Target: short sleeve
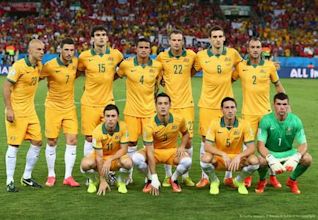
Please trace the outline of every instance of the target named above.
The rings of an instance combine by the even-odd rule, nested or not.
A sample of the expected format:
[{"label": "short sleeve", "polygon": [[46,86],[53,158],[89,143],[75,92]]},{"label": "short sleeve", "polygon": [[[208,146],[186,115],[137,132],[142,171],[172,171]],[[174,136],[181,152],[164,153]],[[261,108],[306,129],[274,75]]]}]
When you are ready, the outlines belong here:
[{"label": "short sleeve", "polygon": [[13,65],[10,69],[7,76],[7,80],[12,83],[16,83],[20,77],[21,75],[21,71],[19,71],[19,69],[16,64],[13,64]]}]

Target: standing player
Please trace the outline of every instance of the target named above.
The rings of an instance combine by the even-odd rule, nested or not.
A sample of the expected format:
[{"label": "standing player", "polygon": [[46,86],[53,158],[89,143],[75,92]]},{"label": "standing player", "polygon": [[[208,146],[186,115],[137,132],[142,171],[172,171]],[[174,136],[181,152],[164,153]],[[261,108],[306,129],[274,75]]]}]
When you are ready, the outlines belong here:
[{"label": "standing player", "polygon": [[[182,32],[178,30],[175,30],[170,33],[169,38],[170,49],[164,52],[161,52],[156,59],[161,62],[163,66],[163,76],[165,92],[171,97],[171,106],[170,110],[173,115],[178,115],[185,118],[188,131],[190,136],[189,141],[186,146],[186,151],[192,159],[193,151],[192,143],[194,120],[194,104],[192,94],[191,77],[194,73],[193,66],[196,54],[191,50],[187,50],[183,48],[184,44],[184,40]],[[169,179],[172,176],[171,165],[165,165],[166,177],[162,185],[166,187],[170,186]],[[183,182],[188,186],[193,186],[195,185],[187,173],[183,175]]]},{"label": "standing player", "polygon": [[[189,133],[188,133],[184,118],[175,115],[169,112],[171,101],[169,96],[164,93],[161,93],[156,96],[156,107],[157,113],[151,120],[144,130],[143,137],[145,148],[139,151],[133,155],[134,164],[143,172],[145,176],[148,176],[148,180],[143,189],[143,192],[152,194],[153,195],[159,195],[160,182],[159,182],[156,170],[156,164],[161,163],[173,165],[177,166],[175,171],[169,179],[173,192],[181,192],[181,188],[178,182],[178,177],[185,173],[191,167],[192,161],[185,149],[185,147],[189,140]],[[177,147],[179,133],[182,133],[182,140],[179,148]],[[147,172],[149,168],[150,173]]]},{"label": "standing player", "polygon": [[[205,152],[201,159],[201,166],[205,173],[210,176],[211,181],[210,188],[210,194],[214,195],[219,194],[219,186],[220,182],[215,173],[215,169],[224,169],[231,171],[235,171],[242,169],[238,176],[233,181],[234,186],[238,187],[238,192],[241,194],[249,194],[244,184],[244,178],[250,175],[257,170],[259,166],[257,157],[254,154],[255,150],[254,139],[254,134],[249,124],[243,120],[237,118],[236,115],[237,107],[236,102],[232,97],[227,97],[222,100],[221,104],[223,115],[219,120],[212,121],[206,136],[205,147]],[[243,142],[246,146],[246,149],[243,149]]]},{"label": "standing player", "polygon": [[102,121],[103,115],[103,109],[107,104],[114,103],[113,92],[113,82],[116,68],[123,59],[123,55],[118,50],[107,47],[108,39],[107,32],[105,28],[101,26],[95,26],[91,32],[91,36],[94,43],[94,47],[81,53],[78,63],[78,70],[85,73],[86,78],[85,83],[85,89],[81,99],[81,112],[82,132],[85,136],[84,155],[87,155],[92,149],[92,133],[96,126]]},{"label": "standing player", "polygon": [[98,192],[96,187],[96,183],[90,177],[88,192],[91,193],[97,192],[98,195],[105,195],[106,191],[110,189],[109,184],[106,179],[110,171],[114,171],[119,170],[118,184],[118,192],[123,193],[127,193],[127,187],[126,189],[125,179],[128,175],[129,171],[133,166],[131,158],[127,154],[127,145],[129,138],[125,122],[119,121],[119,111],[116,105],[110,104],[104,108],[104,122],[97,126],[93,132],[93,144],[94,150],[88,155],[84,157],[81,163],[81,170],[89,175],[91,168],[99,172],[99,187]]},{"label": "standing player", "polygon": [[[203,156],[205,138],[209,124],[213,120],[219,119],[222,115],[220,105],[223,98],[228,96],[233,97],[231,81],[233,70],[242,59],[238,52],[234,49],[225,47],[224,44],[225,38],[223,29],[219,26],[213,26],[210,32],[210,37],[211,47],[205,50],[198,52],[195,63],[196,72],[202,70],[203,72],[201,95],[198,106],[199,106],[199,119],[200,133],[202,137],[200,152]],[[202,188],[209,183],[207,176],[202,171],[202,179],[195,185],[199,188]],[[231,177],[231,173],[226,171],[225,180]]]},{"label": "standing player", "polygon": [[[124,113],[125,117],[125,121],[128,127],[129,135],[129,139],[128,152],[130,156],[137,150],[137,145],[138,137],[142,134],[144,127],[150,119],[155,113],[155,106],[154,97],[158,82],[161,76],[162,66],[160,62],[153,60],[149,57],[151,51],[150,42],[148,39],[142,38],[137,41],[136,57],[123,61],[120,65],[117,73],[119,77],[126,77],[126,103]],[[130,182],[132,181],[132,177],[130,175]]]},{"label": "standing player", "polygon": [[47,78],[48,86],[48,92],[45,104],[45,134],[47,138],[47,144],[45,154],[48,167],[48,177],[45,185],[50,187],[54,186],[56,180],[54,167],[55,167],[57,139],[62,127],[65,135],[66,145],[64,158],[65,162],[65,174],[63,184],[75,187],[81,185],[75,181],[72,176],[72,172],[76,157],[76,150],[78,125],[77,118],[76,108],[74,104],[74,81],[76,77],[78,59],[74,57],[74,42],[71,38],[66,38],[61,41],[61,52],[59,56],[45,64],[40,75],[41,78]]},{"label": "standing player", "polygon": [[[263,193],[267,182],[266,177],[268,166],[276,173],[279,174],[285,171],[292,172],[286,184],[290,188],[292,193],[299,194],[301,193],[299,189],[296,179],[304,173],[311,164],[312,160],[311,155],[307,151],[308,148],[302,122],[295,114],[289,112],[289,101],[288,96],[284,93],[277,93],[274,97],[274,112],[267,114],[262,118],[259,126],[258,141],[258,150],[260,154],[259,161],[260,159],[260,166],[259,171],[260,179],[255,190],[258,193]],[[298,145],[297,149],[292,147],[295,139]]]},{"label": "standing player", "polygon": [[[285,91],[282,85],[279,80],[279,77],[277,73],[276,68],[273,62],[262,58],[262,46],[261,41],[257,38],[252,38],[248,43],[248,49],[249,57],[238,65],[237,71],[234,72],[233,76],[233,80],[241,79],[241,83],[243,92],[242,118],[250,123],[253,130],[254,134],[257,134],[258,125],[263,115],[271,112],[270,101],[270,81],[274,84],[277,93]],[[275,175],[270,175],[270,183],[276,188],[280,188],[281,185],[276,178]],[[250,187],[252,181],[251,176],[245,180],[246,187]]]},{"label": "standing player", "polygon": [[41,61],[44,54],[44,45],[40,40],[34,39],[30,41],[28,48],[28,54],[25,58],[14,63],[3,86],[5,107],[7,139],[8,147],[5,158],[6,164],[6,170],[7,178],[6,183],[8,192],[16,192],[18,191],[14,183],[14,176],[17,154],[19,147],[24,140],[30,140],[30,146],[26,158],[26,164],[24,173],[21,179],[21,184],[25,186],[30,186],[35,188],[39,188],[43,187],[33,180],[31,175],[34,167],[38,159],[42,142],[41,130],[39,121],[35,110],[34,101],[35,93],[38,85],[39,75],[42,66]]}]

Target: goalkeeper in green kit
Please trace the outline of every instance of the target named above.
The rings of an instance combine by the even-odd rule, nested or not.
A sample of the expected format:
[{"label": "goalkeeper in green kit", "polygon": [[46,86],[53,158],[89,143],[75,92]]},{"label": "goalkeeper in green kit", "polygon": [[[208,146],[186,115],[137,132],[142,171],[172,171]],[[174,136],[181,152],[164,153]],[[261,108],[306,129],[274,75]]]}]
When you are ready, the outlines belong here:
[{"label": "goalkeeper in green kit", "polygon": [[[259,158],[260,164],[259,173],[260,179],[255,190],[258,193],[263,193],[266,185],[266,178],[268,167],[277,174],[285,172],[291,172],[291,174],[287,181],[286,185],[290,188],[292,193],[297,194],[301,193],[298,187],[297,178],[304,173],[311,164],[312,160],[311,156],[307,151],[307,143],[306,138],[301,120],[294,114],[289,112],[289,103],[288,96],[284,93],[279,93],[274,96],[274,112],[268,114],[263,117],[260,122],[258,134],[258,150],[260,154]],[[297,148],[293,148],[293,143],[295,139],[297,143]]]}]

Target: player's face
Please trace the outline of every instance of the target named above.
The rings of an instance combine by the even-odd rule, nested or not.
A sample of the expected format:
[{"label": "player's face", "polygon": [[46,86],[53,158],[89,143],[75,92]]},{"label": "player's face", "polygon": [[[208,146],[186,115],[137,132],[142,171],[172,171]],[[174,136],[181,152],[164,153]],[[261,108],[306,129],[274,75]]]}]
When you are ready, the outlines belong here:
[{"label": "player's face", "polygon": [[104,114],[106,127],[112,130],[115,129],[116,126],[118,121],[118,115],[116,111],[117,110],[109,110],[104,112],[106,113]]},{"label": "player's face", "polygon": [[178,51],[180,51],[183,47],[184,43],[183,39],[183,35],[181,34],[171,34],[169,41],[169,46],[170,44],[171,49]]},{"label": "player's face", "polygon": [[165,116],[169,114],[170,105],[169,98],[167,97],[159,97],[157,100],[156,105],[156,109],[158,114],[162,116]]},{"label": "player's face", "polygon": [[93,36],[94,45],[97,46],[101,47],[106,45],[108,41],[108,37],[106,33],[107,32],[100,30],[102,31],[98,31],[94,32],[94,38]]},{"label": "player's face", "polygon": [[75,48],[74,44],[64,44],[62,49],[61,52],[61,53],[63,60],[67,61],[71,61],[74,55],[75,49]]},{"label": "player's face", "polygon": [[225,38],[223,31],[219,30],[215,30],[217,31],[212,31],[211,34],[211,39],[210,37],[211,44],[214,48],[218,49],[222,48],[224,44]]},{"label": "player's face", "polygon": [[282,117],[286,116],[288,111],[289,107],[288,99],[282,100],[276,99],[274,103],[274,107],[276,115]]},{"label": "player's face", "polygon": [[256,59],[260,58],[262,51],[262,47],[261,42],[257,40],[255,41],[252,40],[251,42],[250,40],[249,44],[248,51],[251,58]]},{"label": "player's face", "polygon": [[151,51],[150,44],[151,43],[145,42],[138,42],[137,49],[136,48],[137,56],[137,57],[145,59],[144,58],[150,57],[149,56]]},{"label": "player's face", "polygon": [[42,60],[44,53],[44,44],[40,42],[36,42],[32,44],[29,49],[29,55],[32,57],[38,62]]},{"label": "player's face", "polygon": [[229,100],[229,101],[224,102],[223,105],[222,110],[223,114],[226,119],[231,120],[235,118],[237,110],[236,106],[234,102]]}]

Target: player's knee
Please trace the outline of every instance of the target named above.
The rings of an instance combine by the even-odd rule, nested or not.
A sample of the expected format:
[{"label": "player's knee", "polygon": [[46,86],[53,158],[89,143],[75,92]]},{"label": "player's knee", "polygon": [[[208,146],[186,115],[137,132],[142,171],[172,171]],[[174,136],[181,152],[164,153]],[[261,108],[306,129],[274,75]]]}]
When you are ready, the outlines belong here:
[{"label": "player's knee", "polygon": [[306,166],[310,166],[312,162],[312,157],[309,153],[305,153],[302,158],[300,162],[302,164],[300,165]]},{"label": "player's knee", "polygon": [[200,163],[200,165],[203,170],[211,166],[211,163],[207,162],[205,162],[201,160]]},{"label": "player's knee", "polygon": [[77,137],[75,136],[70,136],[72,137],[68,137],[67,140],[67,144],[72,145],[76,145],[77,143]]},{"label": "player's knee", "polygon": [[212,160],[211,156],[206,153],[202,155],[200,160],[205,163],[211,163],[211,158]]},{"label": "player's knee", "polygon": [[95,160],[92,160],[84,157],[81,162],[81,165],[80,166],[81,170],[86,171],[92,169],[94,169],[96,165],[95,162]]},{"label": "player's knee", "polygon": [[48,138],[47,140],[47,144],[50,146],[56,146],[57,142],[57,139],[55,138]]},{"label": "player's knee", "polygon": [[268,165],[268,164],[265,158],[264,158],[260,156],[258,158],[259,162],[259,166],[262,167],[264,167]]},{"label": "player's knee", "polygon": [[189,157],[185,157],[181,159],[179,164],[180,164],[186,168],[187,169],[189,169],[191,167],[192,163],[192,159]]},{"label": "player's knee", "polygon": [[132,168],[133,164],[132,159],[129,157],[125,157],[127,158],[121,159],[121,161],[122,167],[129,170],[130,169]]},{"label": "player's knee", "polygon": [[39,147],[43,146],[42,145],[42,140],[32,140],[30,141],[32,145]]},{"label": "player's knee", "polygon": [[192,138],[189,138],[189,139],[185,147],[186,149],[190,149],[192,146]]},{"label": "player's knee", "polygon": [[248,163],[251,165],[258,165],[259,164],[259,160],[258,160],[257,156],[253,155],[250,155],[248,158]]},{"label": "player's knee", "polygon": [[138,153],[133,154],[132,158],[133,164],[139,168],[139,169],[143,169],[147,167],[147,164],[145,162],[145,157],[141,154],[137,152]]}]

